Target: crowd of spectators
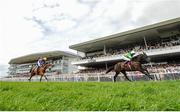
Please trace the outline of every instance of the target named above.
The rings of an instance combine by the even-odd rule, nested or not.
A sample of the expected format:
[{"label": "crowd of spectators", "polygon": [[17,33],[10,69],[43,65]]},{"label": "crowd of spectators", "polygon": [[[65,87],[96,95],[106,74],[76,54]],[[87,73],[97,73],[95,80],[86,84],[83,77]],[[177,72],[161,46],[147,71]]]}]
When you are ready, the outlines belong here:
[{"label": "crowd of spectators", "polygon": [[[180,38],[176,39],[172,39],[171,41],[164,41],[152,42],[148,42],[147,45],[141,44],[143,45],[132,45],[131,47],[127,46],[127,48],[115,49],[108,49],[106,50],[106,54],[102,53],[104,52],[99,53],[83,58],[84,59],[91,59],[101,57],[117,55],[126,53],[134,49],[137,50],[137,49],[141,51],[146,51],[156,49],[163,49],[169,47],[177,46],[180,45]],[[180,65],[178,64],[158,64],[156,65],[146,66],[149,72],[152,73],[176,73],[174,72],[180,73]],[[77,74],[105,74],[106,69],[105,68],[101,69],[103,68],[99,69],[88,69],[79,71]],[[141,74],[143,73],[137,72],[130,72],[133,74]]]},{"label": "crowd of spectators", "polygon": [[146,51],[156,49],[161,49],[174,46],[180,45],[180,39],[176,39],[178,40],[173,40],[166,42],[160,41],[162,42],[148,42],[147,45],[143,44],[139,45],[133,45],[126,47],[128,48],[113,49],[108,49],[106,50],[106,54],[103,53],[103,52],[95,54],[90,56],[84,57],[81,59],[90,59],[100,57],[115,55],[122,54],[126,53],[134,49],[135,50]]},{"label": "crowd of spectators", "polygon": [[78,72],[76,73],[103,73],[107,70],[105,68],[101,68],[97,69],[95,68],[93,69],[92,67],[91,69],[87,69],[81,70]]},{"label": "crowd of spectators", "polygon": [[149,72],[152,73],[177,73],[175,72],[180,73],[180,65],[176,64],[167,64],[165,65],[161,65],[152,67],[148,67]]},{"label": "crowd of spectators", "polygon": [[[149,66],[151,65],[146,66],[146,67],[149,72],[149,73],[153,74],[151,73],[156,73],[160,74],[162,73],[166,74],[171,73],[180,73],[180,64],[158,64],[159,65],[155,65],[151,66],[153,65]],[[82,74],[97,75],[105,75],[106,69],[104,68],[95,69],[91,68],[91,69],[80,70],[80,71],[75,74],[83,75]],[[138,75],[138,74],[142,75],[143,74],[138,71],[134,71],[136,72],[128,72],[128,74],[133,74]],[[113,71],[108,74],[113,75],[114,75],[114,72]]]}]

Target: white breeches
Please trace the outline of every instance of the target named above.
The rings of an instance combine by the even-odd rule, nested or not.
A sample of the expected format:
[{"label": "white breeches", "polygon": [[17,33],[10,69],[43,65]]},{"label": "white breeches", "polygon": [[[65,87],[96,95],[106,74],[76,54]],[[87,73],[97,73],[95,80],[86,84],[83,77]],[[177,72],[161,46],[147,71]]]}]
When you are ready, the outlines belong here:
[{"label": "white breeches", "polygon": [[130,61],[130,59],[124,56],[122,56],[123,60],[128,61]]},{"label": "white breeches", "polygon": [[38,63],[38,66],[41,66],[40,62],[38,61],[37,65]]}]

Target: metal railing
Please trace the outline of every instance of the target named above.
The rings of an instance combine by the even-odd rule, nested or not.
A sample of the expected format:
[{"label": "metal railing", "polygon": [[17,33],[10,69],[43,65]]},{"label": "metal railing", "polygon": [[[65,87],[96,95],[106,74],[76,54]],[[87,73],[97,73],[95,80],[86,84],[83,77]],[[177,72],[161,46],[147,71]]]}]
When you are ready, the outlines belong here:
[{"label": "metal railing", "polygon": [[[109,75],[93,74],[80,74],[82,75],[74,74],[70,74],[55,76],[47,76],[48,80],[48,81],[53,82],[111,82],[113,81],[114,73],[110,73]],[[164,80],[180,80],[180,72],[176,72],[172,73],[152,73],[151,75],[154,79],[155,81]],[[131,80],[136,81],[145,80],[151,80],[148,77],[142,74],[132,75],[133,74],[128,74],[128,76]],[[0,81],[12,81],[23,82],[27,82],[29,77],[12,77],[10,78],[1,78]],[[117,81],[124,81],[126,80],[124,76],[121,74],[119,74],[118,78],[117,76]],[[32,78],[32,82],[38,82],[40,78],[40,76],[36,76]],[[46,81],[43,77],[42,81]]]}]

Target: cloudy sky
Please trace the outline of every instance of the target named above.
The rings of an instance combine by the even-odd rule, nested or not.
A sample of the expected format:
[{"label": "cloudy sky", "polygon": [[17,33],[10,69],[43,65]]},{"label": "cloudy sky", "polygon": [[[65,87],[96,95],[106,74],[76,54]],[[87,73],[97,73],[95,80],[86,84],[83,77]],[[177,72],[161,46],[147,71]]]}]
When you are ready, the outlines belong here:
[{"label": "cloudy sky", "polygon": [[37,52],[56,50],[70,51],[75,52],[75,51],[69,49],[69,45],[85,41],[112,34],[151,24],[170,19],[180,17],[180,0],[0,0],[0,76],[6,75],[9,60],[16,57]]}]

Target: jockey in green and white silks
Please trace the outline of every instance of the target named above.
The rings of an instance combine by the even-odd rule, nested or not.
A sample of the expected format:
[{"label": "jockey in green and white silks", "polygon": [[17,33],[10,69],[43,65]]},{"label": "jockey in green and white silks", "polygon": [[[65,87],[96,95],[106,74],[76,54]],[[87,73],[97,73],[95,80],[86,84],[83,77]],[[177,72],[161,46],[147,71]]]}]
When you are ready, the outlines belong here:
[{"label": "jockey in green and white silks", "polygon": [[[133,57],[137,56],[136,52],[133,50],[127,53],[122,56],[123,60],[127,61],[125,63],[126,65],[129,61],[130,62]],[[130,64],[131,63],[129,63],[129,64]]]}]

